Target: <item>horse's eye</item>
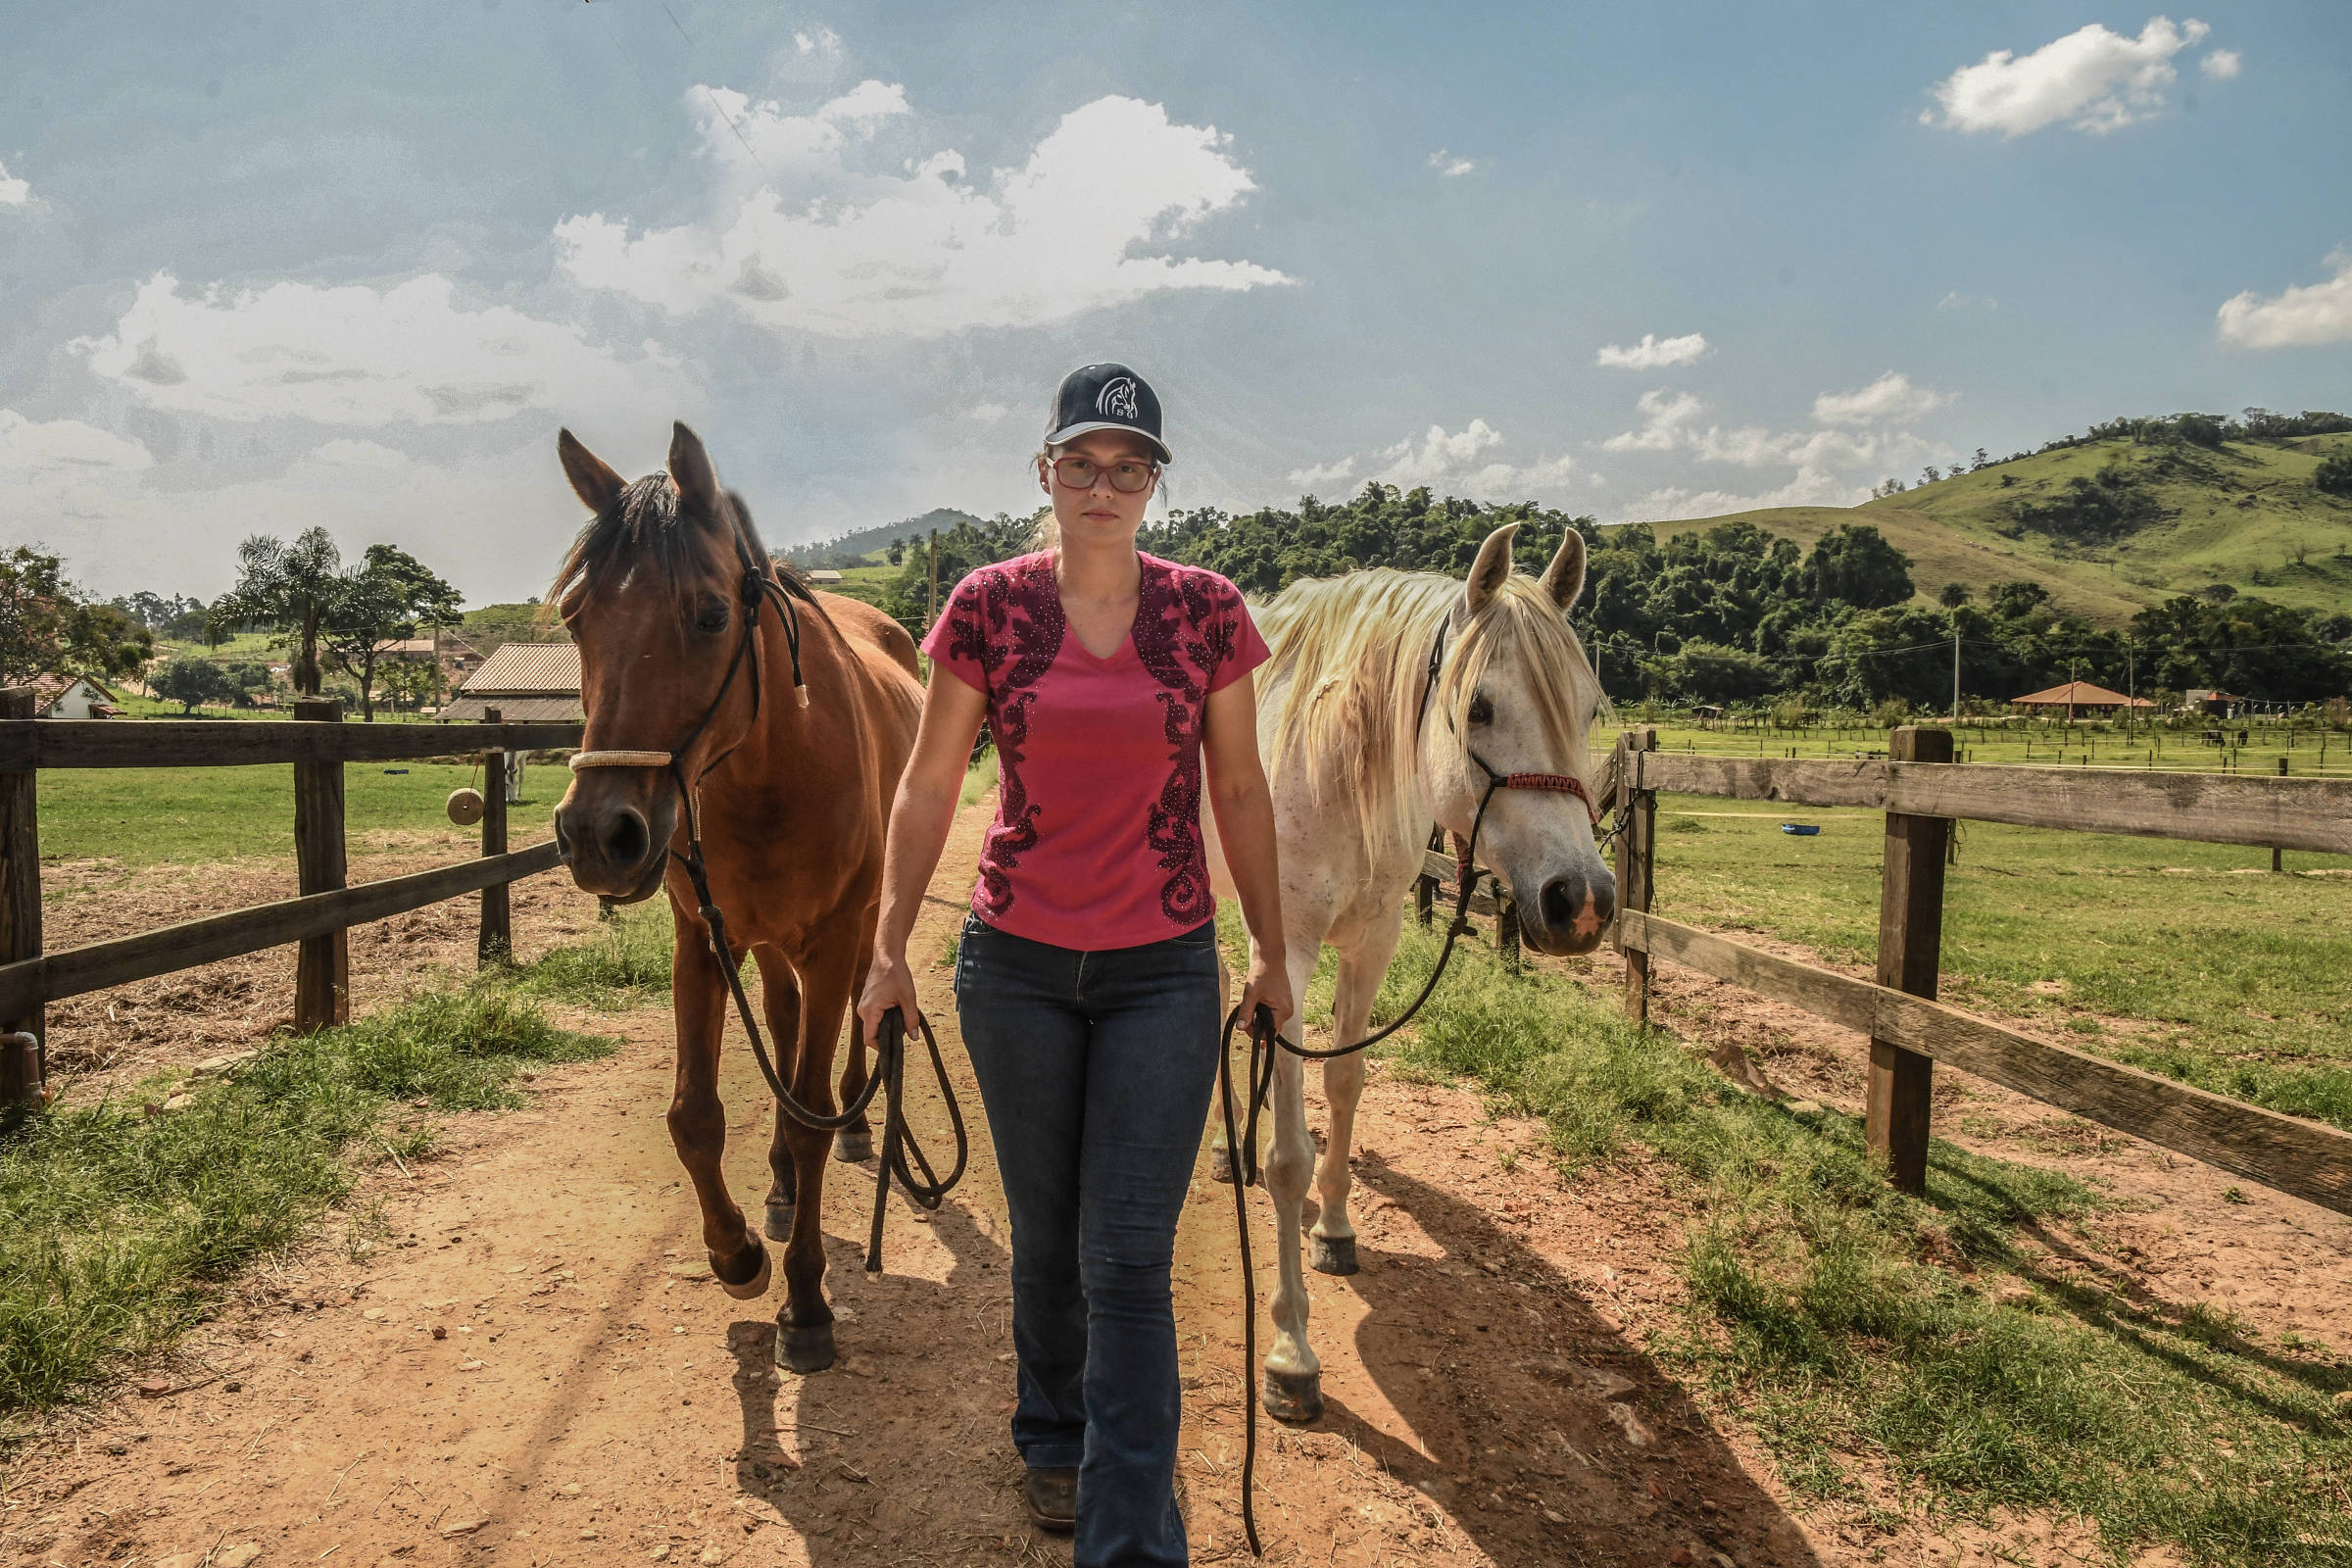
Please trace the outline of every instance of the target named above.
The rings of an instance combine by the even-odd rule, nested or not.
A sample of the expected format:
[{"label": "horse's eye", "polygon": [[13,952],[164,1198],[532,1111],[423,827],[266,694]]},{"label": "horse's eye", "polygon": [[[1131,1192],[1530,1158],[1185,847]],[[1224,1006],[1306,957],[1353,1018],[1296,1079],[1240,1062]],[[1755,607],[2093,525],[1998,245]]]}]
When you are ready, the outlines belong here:
[{"label": "horse's eye", "polygon": [[702,631],[714,633],[724,630],[728,624],[729,614],[727,608],[721,603],[705,609],[698,617],[697,624]]},{"label": "horse's eye", "polygon": [[1483,693],[1473,696],[1467,711],[1468,721],[1473,724],[1490,724],[1494,717],[1494,708],[1490,700]]}]

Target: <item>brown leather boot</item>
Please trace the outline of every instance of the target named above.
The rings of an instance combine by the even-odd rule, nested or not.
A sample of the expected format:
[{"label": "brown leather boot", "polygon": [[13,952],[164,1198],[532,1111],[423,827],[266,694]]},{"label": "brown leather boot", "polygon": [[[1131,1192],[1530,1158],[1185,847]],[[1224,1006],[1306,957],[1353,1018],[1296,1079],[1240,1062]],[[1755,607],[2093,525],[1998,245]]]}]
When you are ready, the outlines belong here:
[{"label": "brown leather boot", "polygon": [[1029,1517],[1040,1530],[1054,1534],[1070,1534],[1075,1527],[1078,1473],[1075,1467],[1036,1467],[1025,1470],[1024,1494]]}]

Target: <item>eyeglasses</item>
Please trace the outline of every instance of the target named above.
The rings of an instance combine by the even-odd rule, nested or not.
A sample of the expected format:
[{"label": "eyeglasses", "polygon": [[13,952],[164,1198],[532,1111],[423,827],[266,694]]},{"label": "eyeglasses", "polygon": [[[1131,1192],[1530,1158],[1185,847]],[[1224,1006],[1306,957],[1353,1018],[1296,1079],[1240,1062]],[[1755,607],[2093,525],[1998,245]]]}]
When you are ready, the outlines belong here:
[{"label": "eyeglasses", "polygon": [[1156,472],[1156,464],[1144,460],[1122,460],[1106,466],[1084,457],[1066,456],[1053,462],[1052,467],[1060,485],[1073,490],[1092,489],[1100,476],[1106,474],[1113,489],[1121,493],[1136,494],[1148,488]]}]

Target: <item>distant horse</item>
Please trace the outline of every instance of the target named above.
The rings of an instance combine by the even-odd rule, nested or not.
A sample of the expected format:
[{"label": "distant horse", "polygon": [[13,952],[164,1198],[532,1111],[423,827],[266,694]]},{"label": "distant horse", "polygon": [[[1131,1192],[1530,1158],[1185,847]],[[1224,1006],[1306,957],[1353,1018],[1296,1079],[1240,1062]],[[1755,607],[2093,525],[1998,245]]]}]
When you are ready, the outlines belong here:
[{"label": "distant horse", "polygon": [[[1572,527],[1540,580],[1513,573],[1511,523],[1487,537],[1464,584],[1442,575],[1376,569],[1295,583],[1255,612],[1273,656],[1256,673],[1260,736],[1276,811],[1283,910],[1293,991],[1300,1005],[1325,943],[1339,954],[1332,1047],[1360,1040],[1399,937],[1404,897],[1419,874],[1433,824],[1463,836],[1497,778],[1536,775],[1539,788],[1495,788],[1479,833],[1478,858],[1512,889],[1525,945],[1541,953],[1579,954],[1595,948],[1614,910],[1615,885],[1597,851],[1590,806],[1601,793],[1588,778],[1588,736],[1604,703],[1599,683],[1564,617],[1585,584],[1585,542]],[[1304,1115],[1302,1061],[1278,1051],[1273,1084],[1272,1147],[1262,1174],[1277,1208],[1280,1277],[1270,1310],[1277,1336],[1264,1361],[1265,1408],[1283,1420],[1311,1421],[1320,1413],[1319,1362],[1306,1341],[1307,1301],[1300,1265],[1302,1202],[1316,1156]],[[1365,1078],[1364,1056],[1350,1054],[1323,1064],[1331,1126],[1318,1179],[1313,1267],[1331,1274],[1356,1273],[1355,1234],[1347,1212],[1353,1119]],[[1212,869],[1220,894],[1232,885],[1211,836]],[[1299,1013],[1280,1021],[1283,1036],[1299,1042]]]},{"label": "distant horse", "polygon": [[[911,636],[877,609],[777,577],[741,500],[720,488],[702,442],[678,423],[664,472],[627,483],[564,430],[558,449],[574,493],[594,514],[563,564],[552,595],[580,651],[586,736],[555,826],[563,858],[579,888],[626,904],[667,886],[674,922],[673,994],[678,1068],[667,1127],[699,1200],[710,1268],[731,1297],[750,1299],[766,1293],[771,1263],[727,1189],[721,1166],[726,1125],[715,1083],[729,994],[684,866],[690,821],[681,792],[694,792],[710,890],[736,956],[756,955],[777,1069],[798,1102],[818,1114],[834,1111],[832,1065],[846,1008],[871,958],[889,807],[914,737],[921,702]],[[833,1363],[833,1316],[822,1295],[821,1181],[831,1137],[791,1119],[777,1107],[764,1233],[783,1243],[787,1304],[779,1316],[778,1359],[802,1372]],[[842,1090],[851,1100],[865,1086],[863,1045],[853,1042]],[[860,1124],[841,1133],[842,1158],[867,1157],[871,1134]]]}]

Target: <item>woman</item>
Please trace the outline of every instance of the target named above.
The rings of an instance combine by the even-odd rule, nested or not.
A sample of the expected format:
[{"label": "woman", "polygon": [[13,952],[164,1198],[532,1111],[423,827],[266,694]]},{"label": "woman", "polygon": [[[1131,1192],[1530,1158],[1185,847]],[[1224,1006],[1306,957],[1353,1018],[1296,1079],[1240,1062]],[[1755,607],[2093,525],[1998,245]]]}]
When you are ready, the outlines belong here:
[{"label": "woman", "polygon": [[1199,825],[1203,774],[1252,944],[1241,1004],[1290,1012],[1270,798],[1257,754],[1251,670],[1268,656],[1236,588],[1217,574],[1139,554],[1134,540],[1169,454],[1153,391],[1124,366],[1096,364],[1072,372],[1059,386],[1036,474],[1052,501],[1059,547],[975,570],[957,586],[923,645],[934,665],[919,734],[891,814],[876,953],[858,1010],[870,1037],[887,1008],[917,1012],[905,945],[952,822],[976,731],[985,716],[999,751],[1001,793],[959,946],[955,988],[962,1034],[986,1105],[1010,1214],[1018,1397],[1011,1425],[1032,1518],[1046,1530],[1075,1531],[1075,1568],[1186,1561],[1185,1530],[1173,1494],[1181,1396],[1169,1276],[1175,1231],[1200,1148],[1220,1049],[1214,910]]}]

